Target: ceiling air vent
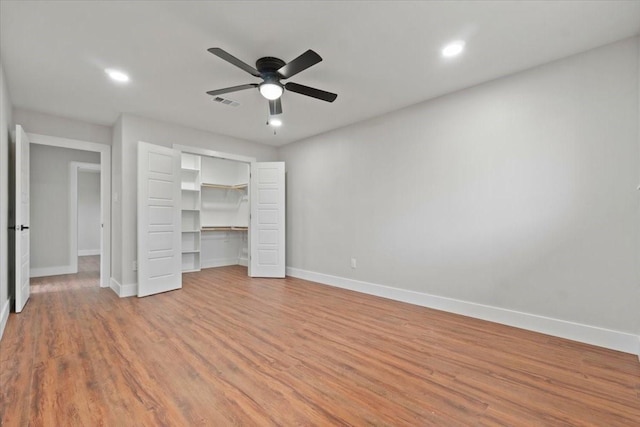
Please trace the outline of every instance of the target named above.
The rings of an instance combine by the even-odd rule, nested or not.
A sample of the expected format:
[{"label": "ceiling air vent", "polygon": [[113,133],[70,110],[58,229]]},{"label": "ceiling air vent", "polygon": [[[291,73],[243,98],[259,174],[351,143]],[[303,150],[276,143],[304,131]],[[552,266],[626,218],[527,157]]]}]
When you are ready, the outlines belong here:
[{"label": "ceiling air vent", "polygon": [[238,102],[228,99],[217,96],[213,98],[214,101],[219,103],[233,107],[236,107],[240,105]]}]

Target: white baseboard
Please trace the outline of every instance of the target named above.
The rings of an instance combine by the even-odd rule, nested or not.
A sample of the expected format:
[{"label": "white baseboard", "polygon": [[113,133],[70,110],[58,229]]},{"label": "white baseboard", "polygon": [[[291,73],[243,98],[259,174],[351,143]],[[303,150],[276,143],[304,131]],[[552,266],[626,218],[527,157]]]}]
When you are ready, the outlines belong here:
[{"label": "white baseboard", "polygon": [[117,280],[112,277],[110,280],[110,288],[121,298],[129,297],[137,295],[137,284],[130,284],[124,285],[120,284]]},{"label": "white baseboard", "polygon": [[286,267],[287,275],[323,284],[430,308],[494,322],[593,345],[633,354],[640,356],[640,337],[636,335],[557,319],[449,298],[350,279],[290,267]]},{"label": "white baseboard", "polygon": [[37,268],[30,268],[30,277],[34,278],[37,277],[42,277],[59,275],[70,274],[75,274],[79,271],[69,264],[65,266],[60,266]]},{"label": "white baseboard", "polygon": [[88,249],[78,250],[77,253],[78,256],[93,256],[100,255],[100,250],[99,248],[97,249]]},{"label": "white baseboard", "polygon": [[0,312],[0,340],[2,337],[8,320],[10,309],[11,301],[7,300],[2,308]]},{"label": "white baseboard", "polygon": [[248,258],[241,257],[239,258],[237,263],[242,266],[248,267]]},{"label": "white baseboard", "polygon": [[214,259],[209,259],[201,260],[201,268],[210,268],[228,266],[235,265],[239,265],[239,258],[216,258]]},{"label": "white baseboard", "polygon": [[121,285],[120,284],[117,280],[112,277],[110,279],[110,286],[109,286],[116,294],[116,295],[120,296],[120,289]]}]

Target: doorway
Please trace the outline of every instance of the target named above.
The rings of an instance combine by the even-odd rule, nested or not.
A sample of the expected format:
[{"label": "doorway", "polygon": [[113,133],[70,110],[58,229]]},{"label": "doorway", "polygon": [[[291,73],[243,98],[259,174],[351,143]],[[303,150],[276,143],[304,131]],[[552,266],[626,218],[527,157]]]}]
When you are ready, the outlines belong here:
[{"label": "doorway", "polygon": [[[58,274],[67,274],[86,273],[92,271],[94,275],[98,272],[100,287],[108,287],[110,272],[110,149],[107,145],[29,133],[29,138],[33,148],[37,147],[50,150],[63,149],[70,151],[79,150],[92,156],[89,161],[70,160],[65,162],[65,191],[69,196],[64,198],[66,216],[57,220],[65,221],[63,235],[57,237],[62,241],[66,241],[64,257],[66,261]],[[55,231],[47,229],[45,222],[37,227],[37,215],[32,220],[32,232],[45,230],[44,236]],[[56,203],[55,195],[47,195],[49,202]],[[46,204],[36,211],[40,212],[45,211],[49,205]],[[37,200],[39,194],[32,194],[32,203]],[[89,198],[85,198],[86,189],[92,193]],[[30,171],[34,177],[43,172]],[[36,272],[31,277],[47,275]],[[47,179],[46,175],[39,179]],[[79,262],[79,256],[84,257]]]}]

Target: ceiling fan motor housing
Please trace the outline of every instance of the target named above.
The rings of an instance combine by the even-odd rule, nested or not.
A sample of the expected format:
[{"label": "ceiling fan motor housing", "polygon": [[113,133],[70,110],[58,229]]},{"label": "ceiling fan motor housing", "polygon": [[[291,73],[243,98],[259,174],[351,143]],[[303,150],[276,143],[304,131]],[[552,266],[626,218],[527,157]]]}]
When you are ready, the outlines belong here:
[{"label": "ceiling fan motor housing", "polygon": [[256,68],[264,78],[271,75],[277,75],[277,70],[278,70],[287,64],[282,60],[278,58],[270,57],[264,57],[256,60]]}]

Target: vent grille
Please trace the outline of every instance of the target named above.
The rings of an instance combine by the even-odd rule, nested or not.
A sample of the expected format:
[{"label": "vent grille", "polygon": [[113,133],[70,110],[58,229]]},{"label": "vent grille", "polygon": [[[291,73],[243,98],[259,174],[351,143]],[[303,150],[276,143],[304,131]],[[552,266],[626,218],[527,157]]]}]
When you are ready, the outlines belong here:
[{"label": "vent grille", "polygon": [[222,97],[216,96],[213,100],[218,103],[233,107],[236,107],[240,105],[238,102],[228,99]]}]

